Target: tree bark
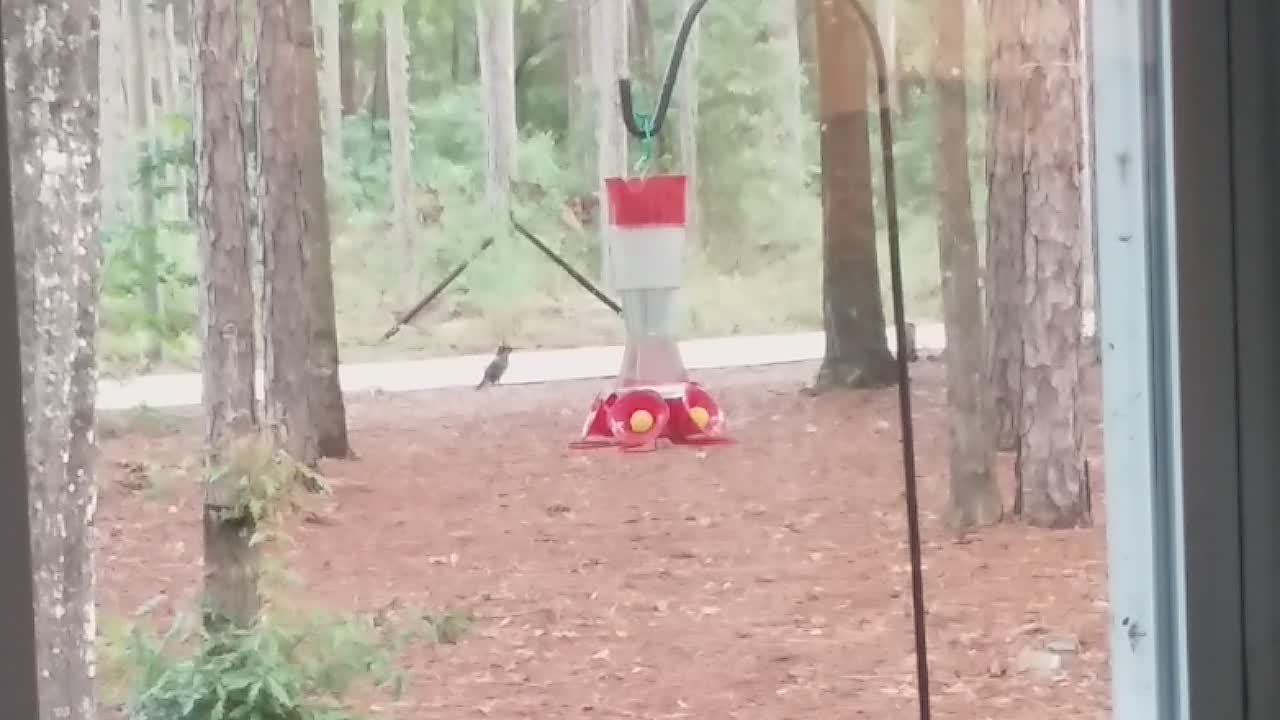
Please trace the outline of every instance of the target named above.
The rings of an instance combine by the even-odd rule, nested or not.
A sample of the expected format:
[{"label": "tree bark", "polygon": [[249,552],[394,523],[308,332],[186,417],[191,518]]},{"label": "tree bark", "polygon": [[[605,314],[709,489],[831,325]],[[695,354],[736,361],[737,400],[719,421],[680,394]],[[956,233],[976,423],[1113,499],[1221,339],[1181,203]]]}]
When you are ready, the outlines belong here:
[{"label": "tree bark", "polygon": [[304,192],[305,269],[304,278],[307,295],[307,319],[309,330],[307,373],[311,417],[315,427],[317,451],[321,458],[347,458],[351,453],[344,400],[339,375],[340,364],[332,258],[332,238],[329,184],[326,177],[327,165],[325,137],[323,131],[317,52],[310,0],[293,0],[302,6],[296,12],[308,23],[295,28],[310,30],[293,34],[292,52],[295,66],[299,68],[298,85],[294,90],[295,112],[301,115],[299,121],[302,169],[301,180]]},{"label": "tree bark", "polygon": [[356,83],[356,58],[357,50],[355,34],[356,8],[354,0],[339,0],[340,8],[340,22],[339,51],[342,105],[344,117],[358,114],[360,107]]},{"label": "tree bark", "polygon": [[[131,54],[129,101],[134,130],[140,137],[149,138],[154,124],[155,107],[152,90],[153,76],[149,55],[148,19],[145,0],[128,0],[129,37]],[[152,322],[160,319],[159,269],[160,261],[157,232],[156,190],[152,173],[148,171],[143,173],[138,195],[138,222],[141,228],[137,235],[137,251],[141,276],[139,289],[145,314]],[[152,328],[146,334],[145,359],[149,366],[161,361],[163,354],[162,337]],[[143,153],[150,154],[154,149],[149,139],[143,145]],[[143,156],[136,156],[132,167],[136,170],[142,167]]]},{"label": "tree bark", "polygon": [[936,36],[934,74],[937,131],[934,164],[939,197],[938,234],[946,343],[945,355],[950,446],[950,491],[947,521],[954,528],[970,528],[997,523],[1003,514],[1002,500],[993,470],[994,449],[983,389],[984,345],[983,312],[980,285],[980,265],[969,171],[966,75],[965,70],[965,13],[963,3],[941,0],[934,4]]},{"label": "tree bark", "polygon": [[476,0],[477,40],[481,61],[481,73],[486,121],[486,192],[490,203],[499,217],[504,217],[510,205],[511,184],[517,165],[517,127],[515,81],[515,39],[514,30],[515,8],[512,0]]},{"label": "tree bark", "polygon": [[989,45],[987,175],[988,192],[985,292],[987,336],[987,378],[991,396],[993,429],[997,448],[1008,452],[1017,448],[1021,394],[1022,340],[1025,291],[1023,269],[1023,240],[1026,235],[1027,186],[1024,175],[1031,143],[1026,135],[1026,102],[1023,98],[1025,68],[1030,61],[1027,39],[1022,36],[1021,21],[1030,11],[1027,0],[1010,5],[988,4],[986,28]]},{"label": "tree bark", "polygon": [[1019,98],[1025,109],[1025,152],[1022,174],[1027,189],[1021,214],[1027,219],[1022,241],[1024,264],[1022,349],[1020,431],[1016,471],[1020,511],[1030,525],[1053,528],[1085,526],[1091,522],[1089,487],[1083,449],[1083,425],[1079,408],[1082,350],[1082,249],[1086,239],[1083,188],[1084,155],[1079,0],[1043,0],[1033,10],[1035,16],[1022,23],[1029,58],[1021,77]]},{"label": "tree bark", "polygon": [[127,70],[130,66],[128,54],[127,29],[124,0],[102,0],[99,17],[100,31],[99,57],[101,162],[102,178],[102,228],[108,231],[122,229],[129,218],[130,159],[132,155],[129,149],[130,127]]},{"label": "tree bark", "polygon": [[819,0],[817,23],[818,33],[823,222],[824,234],[823,301],[826,352],[813,389],[819,391],[835,387],[879,387],[894,383],[897,371],[888,347],[879,272],[872,190],[867,93],[867,48],[865,36],[844,0]]},{"label": "tree bark", "polygon": [[311,229],[326,223],[326,209],[312,205],[313,194],[301,181],[315,165],[305,156],[313,151],[308,125],[318,122],[318,112],[298,112],[305,105],[306,86],[316,87],[315,67],[303,67],[297,45],[312,38],[309,4],[307,0],[259,0],[256,15],[258,99],[257,103],[258,195],[264,261],[263,322],[265,337],[266,418],[279,446],[297,462],[313,467],[318,459],[317,437],[310,405],[310,297],[307,280]]},{"label": "tree bark", "polygon": [[254,525],[227,517],[226,511],[235,506],[235,488],[219,487],[216,476],[228,450],[256,432],[254,300],[249,240],[247,171],[245,155],[243,76],[240,69],[242,20],[237,0],[195,0],[192,45],[197,54],[193,66],[193,127],[196,143],[197,203],[196,230],[201,262],[202,397],[205,419],[206,496],[203,515],[205,563],[204,600],[206,623],[213,627],[225,621],[244,628],[255,622],[259,608],[257,554],[251,543]]},{"label": "tree bark", "polygon": [[[414,214],[413,207],[413,178],[410,164],[413,150],[410,111],[408,42],[405,29],[403,0],[394,0],[385,5],[382,12],[384,47],[384,71],[389,99],[393,216],[395,238],[403,253],[408,267],[413,267],[418,254],[413,233]],[[407,301],[411,302],[418,290],[416,274],[405,273],[406,286],[402,290]]]},{"label": "tree bark", "polygon": [[804,157],[802,149],[802,139],[805,126],[802,99],[802,91],[804,78],[801,64],[797,8],[795,0],[770,0],[770,46],[777,63],[774,103],[779,121],[779,160],[786,162],[798,181],[803,171]]},{"label": "tree bark", "polygon": [[[602,218],[607,204],[604,182],[606,178],[625,176],[628,163],[628,135],[623,121],[617,81],[626,74],[628,63],[628,33],[629,3],[625,0],[608,3],[595,3],[591,8],[592,31],[591,35],[592,69],[596,102],[597,191]],[[600,222],[600,233],[603,283],[607,289],[612,287],[613,280],[607,242],[603,239],[606,223]]]},{"label": "tree bark", "polygon": [[9,121],[18,279],[19,324],[23,370],[31,522],[40,705],[40,720],[91,720],[96,716],[95,671],[95,588],[93,523],[97,504],[93,436],[97,372],[95,360],[98,290],[101,266],[98,131],[99,67],[97,3],[47,3],[34,0],[7,0],[3,6],[6,74],[10,88]]}]

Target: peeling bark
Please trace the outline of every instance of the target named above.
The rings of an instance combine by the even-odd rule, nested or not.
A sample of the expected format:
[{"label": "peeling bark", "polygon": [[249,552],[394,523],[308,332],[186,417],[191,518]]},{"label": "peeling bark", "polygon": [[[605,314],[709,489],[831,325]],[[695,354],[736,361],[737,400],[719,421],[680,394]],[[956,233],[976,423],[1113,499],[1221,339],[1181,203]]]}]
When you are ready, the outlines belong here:
[{"label": "peeling bark", "polygon": [[826,352],[813,389],[881,387],[896,381],[896,366],[887,346],[885,321],[878,264],[869,137],[867,49],[865,36],[844,0],[818,0],[818,34],[823,223],[823,302]]},{"label": "peeling bark", "polygon": [[1087,240],[1083,178],[1084,160],[1079,0],[1040,0],[1028,9],[1035,14],[1021,25],[1028,59],[1019,75],[1018,96],[1023,112],[1024,155],[1021,175],[1024,179],[1022,255],[1022,307],[1019,432],[1016,473],[1019,495],[1016,509],[1031,525],[1054,528],[1085,526],[1092,522],[1079,401],[1081,379],[1083,247]]},{"label": "peeling bark", "polygon": [[96,3],[46,3],[33,0],[8,0],[3,4],[11,154],[18,276],[19,326],[21,335],[37,629],[37,658],[42,720],[91,720],[96,716],[94,527],[97,499],[94,460],[97,307],[101,260],[98,231],[100,216],[98,13]]},{"label": "peeling bark", "polygon": [[970,184],[965,60],[965,5],[947,0],[934,3],[936,38],[934,62],[934,86],[938,136],[935,142],[935,174],[938,191],[938,236],[946,345],[945,353],[950,447],[950,489],[947,521],[953,528],[969,528],[998,523],[1004,511],[993,468],[994,450],[984,392],[984,334],[978,246]]},{"label": "peeling bark", "polygon": [[1022,22],[1035,11],[1030,5],[1038,0],[1020,0],[1010,4],[987,3],[987,36],[989,41],[987,176],[988,191],[985,292],[987,336],[987,380],[991,395],[993,428],[997,449],[1007,451],[1016,449],[1020,422],[1022,349],[1024,303],[1023,242],[1027,229],[1027,191],[1025,173],[1033,141],[1026,133],[1025,69],[1030,62],[1029,39],[1023,36]]},{"label": "peeling bark", "polygon": [[237,0],[195,0],[192,47],[198,49],[193,68],[193,127],[196,144],[197,202],[196,226],[201,262],[201,319],[203,402],[206,425],[206,493],[204,509],[205,603],[206,621],[213,626],[225,620],[243,628],[253,624],[258,612],[258,562],[250,543],[253,527],[225,520],[222,510],[235,505],[234,498],[215,485],[214,478],[231,445],[256,432],[254,303],[248,220],[248,195],[244,129],[240,123],[244,113],[243,76],[240,69],[242,20]]}]

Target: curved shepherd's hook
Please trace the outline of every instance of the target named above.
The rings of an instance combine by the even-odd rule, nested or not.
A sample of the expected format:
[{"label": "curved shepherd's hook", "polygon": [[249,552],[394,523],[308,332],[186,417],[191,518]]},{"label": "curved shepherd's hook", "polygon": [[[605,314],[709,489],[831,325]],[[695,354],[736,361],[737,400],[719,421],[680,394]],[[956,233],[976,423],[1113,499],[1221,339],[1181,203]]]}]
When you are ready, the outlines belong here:
[{"label": "curved shepherd's hook", "polygon": [[[895,329],[902,447],[911,575],[919,708],[921,720],[931,720],[926,622],[924,599],[919,509],[910,385],[909,359],[905,349],[908,345],[901,258],[891,111],[885,51],[873,19],[858,0],[846,0],[858,19],[870,44],[876,69],[879,119],[890,265],[892,306],[896,325]],[[634,114],[630,80],[619,80],[622,115],[628,131],[638,139],[648,139],[656,136],[664,124],[685,47],[694,22],[709,0],[698,0],[690,8],[681,26],[656,107],[648,128],[639,128]]]}]

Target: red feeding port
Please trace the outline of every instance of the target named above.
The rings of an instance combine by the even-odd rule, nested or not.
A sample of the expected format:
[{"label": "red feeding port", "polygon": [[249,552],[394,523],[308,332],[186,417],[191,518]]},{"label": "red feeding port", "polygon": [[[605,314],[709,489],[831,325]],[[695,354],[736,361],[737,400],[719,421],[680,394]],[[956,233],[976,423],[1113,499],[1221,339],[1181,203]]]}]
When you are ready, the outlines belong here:
[{"label": "red feeding port", "polygon": [[664,435],[670,418],[670,409],[660,394],[652,390],[644,389],[637,389],[618,394],[617,400],[608,407],[606,412],[611,430],[617,443],[627,450],[656,450],[656,440]]},{"label": "red feeding port", "polygon": [[707,390],[697,383],[690,382],[685,384],[685,392],[683,398],[668,400],[671,410],[670,430],[668,434],[672,442],[686,444],[708,444],[729,442],[723,431],[725,420],[723,410]]},{"label": "red feeding port", "polygon": [[569,446],[576,449],[615,447],[631,452],[646,452],[656,450],[658,439],[665,439],[675,444],[692,445],[728,444],[733,442],[724,432],[725,420],[722,408],[705,388],[689,381],[680,385],[682,392],[674,395],[668,392],[665,397],[657,388],[622,388],[597,398],[584,425],[582,438]]}]

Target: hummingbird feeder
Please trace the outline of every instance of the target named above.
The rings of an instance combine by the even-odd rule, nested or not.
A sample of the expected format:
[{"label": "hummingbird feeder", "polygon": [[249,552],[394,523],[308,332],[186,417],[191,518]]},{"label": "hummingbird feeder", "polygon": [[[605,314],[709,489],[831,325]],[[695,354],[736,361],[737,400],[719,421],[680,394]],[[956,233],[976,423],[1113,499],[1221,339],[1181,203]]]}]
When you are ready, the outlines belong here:
[{"label": "hummingbird feeder", "polygon": [[677,444],[700,445],[730,442],[724,432],[724,411],[707,389],[690,379],[675,338],[676,297],[683,278],[686,237],[687,178],[680,175],[662,175],[636,178],[608,178],[605,183],[607,207],[606,256],[620,302],[625,329],[624,355],[615,388],[595,398],[576,448],[615,447],[631,452],[656,450],[659,438]]}]

